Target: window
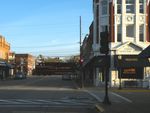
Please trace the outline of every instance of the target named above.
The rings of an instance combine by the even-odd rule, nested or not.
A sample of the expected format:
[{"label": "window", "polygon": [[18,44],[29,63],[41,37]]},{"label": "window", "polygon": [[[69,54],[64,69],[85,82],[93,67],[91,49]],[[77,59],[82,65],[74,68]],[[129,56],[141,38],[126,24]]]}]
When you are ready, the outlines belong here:
[{"label": "window", "polygon": [[117,0],[117,4],[122,4],[122,0]]},{"label": "window", "polygon": [[96,29],[97,35],[96,34],[97,39],[96,37],[96,42],[99,43],[99,5],[97,5],[96,10],[96,25],[97,23],[96,27],[97,25]]},{"label": "window", "polygon": [[101,32],[105,32],[106,28],[106,26],[101,26]]},{"label": "window", "polygon": [[135,2],[135,0],[126,0],[126,4],[134,4]]},{"label": "window", "polygon": [[143,4],[144,2],[144,0],[138,0],[140,1],[138,2]]},{"label": "window", "polygon": [[118,3],[117,8],[117,14],[121,14],[121,8],[122,8],[120,3],[119,5]]},{"label": "window", "polygon": [[98,1],[100,0],[96,0],[96,3],[100,2]]},{"label": "window", "polygon": [[140,25],[139,28],[139,41],[142,41],[143,43],[144,39],[144,25]]},{"label": "window", "polygon": [[131,38],[135,38],[134,37],[135,28],[134,25],[128,25],[126,28],[126,36]]},{"label": "window", "polygon": [[135,11],[134,12],[135,8],[134,6],[135,2],[134,0],[126,0],[126,13],[134,13]]},{"label": "window", "polygon": [[144,13],[144,0],[139,0],[139,6],[140,4],[139,9],[139,13]]},{"label": "window", "polygon": [[122,2],[122,0],[117,0],[117,14],[121,14],[121,10],[122,6],[121,8]]},{"label": "window", "polygon": [[102,15],[106,15],[107,13],[107,8],[108,10],[107,5],[107,0],[103,0],[101,3],[102,7]]},{"label": "window", "polygon": [[121,25],[118,25],[117,28],[117,41],[120,42],[121,42]]}]

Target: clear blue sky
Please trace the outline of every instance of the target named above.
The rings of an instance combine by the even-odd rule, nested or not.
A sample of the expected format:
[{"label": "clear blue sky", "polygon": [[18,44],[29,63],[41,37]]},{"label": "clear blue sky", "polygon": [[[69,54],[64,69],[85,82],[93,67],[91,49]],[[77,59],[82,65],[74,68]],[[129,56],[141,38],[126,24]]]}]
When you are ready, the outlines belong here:
[{"label": "clear blue sky", "polygon": [[64,56],[71,55],[79,53],[79,16],[82,16],[82,39],[89,31],[89,27],[91,23],[93,18],[92,9],[92,0],[0,0],[1,7],[0,14],[0,34],[3,35],[6,39],[11,45],[11,50],[16,52],[17,53],[31,53],[34,55],[42,54],[48,56]]}]

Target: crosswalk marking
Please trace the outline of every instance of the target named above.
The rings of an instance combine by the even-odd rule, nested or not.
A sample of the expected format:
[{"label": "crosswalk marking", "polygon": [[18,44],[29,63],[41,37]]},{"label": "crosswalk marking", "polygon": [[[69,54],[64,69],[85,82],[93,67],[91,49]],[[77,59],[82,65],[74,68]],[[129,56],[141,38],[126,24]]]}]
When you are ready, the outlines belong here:
[{"label": "crosswalk marking", "polygon": [[39,102],[31,101],[32,100],[28,100],[16,99],[18,100],[14,100],[21,103],[19,104],[23,103],[23,104],[27,103],[34,104],[41,104]]},{"label": "crosswalk marking", "polygon": [[95,103],[94,101],[90,101],[84,100],[80,101],[82,100],[66,100],[68,99],[64,100],[66,99],[55,100],[51,99],[52,100],[48,100],[44,99],[46,100],[42,99],[1,99],[0,101],[0,105],[29,105],[27,104],[31,105],[29,104],[36,105],[90,105]]},{"label": "crosswalk marking", "polygon": [[0,104],[3,103],[3,104],[7,103],[14,104],[20,104],[20,103],[16,101],[6,100],[0,100]]}]

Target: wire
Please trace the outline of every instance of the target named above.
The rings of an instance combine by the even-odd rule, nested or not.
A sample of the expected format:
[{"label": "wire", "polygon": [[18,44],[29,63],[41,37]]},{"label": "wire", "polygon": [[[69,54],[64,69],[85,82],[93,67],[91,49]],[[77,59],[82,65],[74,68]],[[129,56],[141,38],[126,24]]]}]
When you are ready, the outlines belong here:
[{"label": "wire", "polygon": [[79,43],[77,42],[75,43],[65,43],[59,44],[51,45],[37,46],[12,46],[10,47],[19,49],[20,47],[20,49],[25,48],[39,48],[52,47],[59,47],[64,46],[77,45]]},{"label": "wire", "polygon": [[19,28],[18,27],[24,28],[22,27],[45,27],[58,28],[58,25],[59,25],[59,29],[60,27],[69,26],[75,27],[73,26],[78,26],[78,24],[67,24],[69,23],[66,24],[30,24],[26,25],[28,24],[24,25],[0,25],[0,27],[4,28],[5,26],[5,28],[10,27],[8,28],[12,27],[10,28],[17,28],[15,27]]}]

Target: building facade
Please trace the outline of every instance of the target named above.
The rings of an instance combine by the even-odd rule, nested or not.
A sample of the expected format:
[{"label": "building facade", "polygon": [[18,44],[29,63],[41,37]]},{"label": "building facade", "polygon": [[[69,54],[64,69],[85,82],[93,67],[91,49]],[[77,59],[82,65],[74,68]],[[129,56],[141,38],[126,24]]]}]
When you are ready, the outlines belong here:
[{"label": "building facade", "polygon": [[32,55],[26,54],[15,54],[15,73],[18,72],[22,72],[27,75],[32,75],[32,72],[35,67],[35,59]]},{"label": "building facade", "polygon": [[1,34],[0,37],[0,59],[2,59],[8,61],[8,58],[10,50],[10,45]]},{"label": "building facade", "polygon": [[4,38],[1,34],[0,37],[0,79],[2,79],[3,80],[11,77],[13,73],[12,74],[13,68],[12,70],[13,67],[8,63],[10,50],[10,44],[5,40],[5,36]]},{"label": "building facade", "polygon": [[90,85],[93,84],[93,69],[94,69],[92,64],[94,64],[92,60],[93,58],[93,51],[92,47],[93,43],[93,21],[89,28],[89,34],[86,35],[83,41],[81,49],[81,56],[82,62],[80,60],[81,65],[82,64],[82,69],[84,78],[84,82],[86,85],[86,83]]},{"label": "building facade", "polygon": [[[93,0],[93,15],[94,19],[93,24],[93,41],[92,48],[93,56],[92,56],[90,61],[93,61],[94,65],[93,68],[93,82],[95,86],[99,86],[104,84],[105,79],[104,78],[105,74],[104,73],[104,67],[108,66],[109,64],[109,86],[112,87],[117,87],[121,85],[124,86],[128,86],[132,85],[138,87],[147,87],[146,82],[145,84],[147,76],[150,76],[149,60],[147,59],[142,59],[137,56],[144,50],[144,49],[150,45],[150,15],[149,13],[150,9],[150,5],[149,0]],[[109,38],[109,56],[107,59],[104,54],[100,53],[100,39],[101,41],[100,33],[105,31],[106,29],[107,28],[108,28]]]}]

